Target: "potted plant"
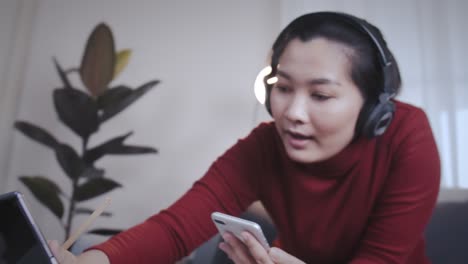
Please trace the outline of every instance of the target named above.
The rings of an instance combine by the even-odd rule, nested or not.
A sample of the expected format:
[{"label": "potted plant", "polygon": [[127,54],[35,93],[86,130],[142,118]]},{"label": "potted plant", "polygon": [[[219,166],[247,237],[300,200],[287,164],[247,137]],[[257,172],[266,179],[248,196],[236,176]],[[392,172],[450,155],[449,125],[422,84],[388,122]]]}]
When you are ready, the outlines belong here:
[{"label": "potted plant", "polygon": [[[31,139],[53,150],[58,163],[69,180],[71,187],[71,193],[66,193],[52,180],[44,176],[22,176],[18,179],[29,189],[35,198],[52,212],[61,222],[65,231],[65,237],[69,237],[74,217],[79,214],[90,214],[93,210],[81,206],[82,202],[88,201],[122,186],[105,174],[105,169],[96,167],[95,162],[107,155],[149,154],[158,152],[154,147],[128,145],[123,142],[133,133],[127,132],[94,146],[89,146],[89,140],[92,135],[98,132],[100,126],[125,109],[152,89],[160,81],[152,80],[134,89],[125,85],[109,86],[114,78],[124,69],[128,62],[131,54],[130,49],[115,52],[114,40],[111,29],[103,22],[94,28],[87,41],[79,68],[63,69],[54,57],[53,61],[61,82],[61,87],[53,90],[53,102],[60,121],[81,138],[81,149],[77,150],[71,145],[60,141],[45,129],[26,121],[16,121],[14,127]],[[69,74],[79,74],[85,89],[78,89],[70,82]],[[91,230],[87,232],[102,235],[111,235],[121,231],[103,228]],[[104,212],[102,216],[110,216],[110,212]]]}]

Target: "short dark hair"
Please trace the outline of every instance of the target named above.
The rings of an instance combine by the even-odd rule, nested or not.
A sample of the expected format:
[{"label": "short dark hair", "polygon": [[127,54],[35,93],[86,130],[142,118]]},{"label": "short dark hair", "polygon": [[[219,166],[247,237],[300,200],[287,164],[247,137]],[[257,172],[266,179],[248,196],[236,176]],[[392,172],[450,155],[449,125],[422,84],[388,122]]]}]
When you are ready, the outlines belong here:
[{"label": "short dark hair", "polygon": [[354,19],[358,23],[362,23],[378,41],[382,49],[384,49],[386,55],[393,65],[391,73],[386,75],[386,78],[391,78],[392,89],[395,93],[399,92],[401,85],[401,79],[397,63],[388,47],[384,38],[380,30],[375,26],[365,20],[345,13],[327,12],[318,12],[302,15],[294,20],[282,30],[273,44],[271,54],[271,64],[272,72],[264,78],[267,89],[267,95],[266,102],[267,110],[271,113],[269,102],[269,98],[272,85],[268,85],[266,81],[276,75],[279,60],[284,50],[292,39],[298,39],[305,42],[320,37],[341,43],[348,47],[353,51],[347,55],[351,64],[350,77],[359,89],[365,101],[356,126],[356,132],[359,133],[369,110],[378,103],[378,95],[383,92],[384,83],[382,59],[379,51],[368,33],[366,33],[348,20]]}]

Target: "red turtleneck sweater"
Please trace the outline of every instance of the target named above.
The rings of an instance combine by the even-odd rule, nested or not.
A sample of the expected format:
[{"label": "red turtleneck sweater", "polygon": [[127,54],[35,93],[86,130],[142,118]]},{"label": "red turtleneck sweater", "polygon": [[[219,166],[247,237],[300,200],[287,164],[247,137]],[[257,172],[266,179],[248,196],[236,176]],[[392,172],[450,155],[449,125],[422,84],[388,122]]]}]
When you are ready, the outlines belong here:
[{"label": "red turtleneck sweater", "polygon": [[280,140],[273,123],[262,124],[253,130],[249,136],[241,140],[215,161],[204,176],[182,197],[169,208],[128,230],[95,247],[105,252],[113,263],[173,263],[190,252],[217,232],[209,217],[212,212],[219,211],[238,216],[255,200],[260,200],[271,215],[278,232],[279,243],[284,250],[307,263],[351,263],[356,264],[379,263],[409,263],[414,264],[429,263],[425,255],[423,232],[435,205],[440,183],[440,164],[436,145],[426,116],[420,109],[397,101],[395,119],[385,134],[375,139],[361,139],[351,144],[335,156],[325,161],[312,164],[299,164],[289,159]]}]

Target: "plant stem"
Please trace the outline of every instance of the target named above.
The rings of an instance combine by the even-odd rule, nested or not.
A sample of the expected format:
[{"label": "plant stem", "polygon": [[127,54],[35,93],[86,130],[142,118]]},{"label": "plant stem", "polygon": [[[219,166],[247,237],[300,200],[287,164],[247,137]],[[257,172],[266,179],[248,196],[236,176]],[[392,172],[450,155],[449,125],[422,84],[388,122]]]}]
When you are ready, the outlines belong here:
[{"label": "plant stem", "polygon": [[[79,177],[76,178],[72,180],[72,194],[69,200],[69,208],[67,217],[67,221],[65,227],[65,240],[70,236],[72,223],[74,217],[74,213],[76,205],[76,189],[77,191]],[[87,151],[88,137],[85,137],[82,141],[82,148],[81,159]]]},{"label": "plant stem", "polygon": [[69,200],[69,204],[70,206],[68,212],[66,227],[65,232],[65,239],[66,239],[70,236],[72,223],[75,207],[76,203],[75,202],[75,192],[78,185],[78,179],[74,179],[72,183],[72,194]]},{"label": "plant stem", "polygon": [[83,157],[87,149],[88,139],[88,137],[84,138],[83,137],[82,146],[82,152],[81,157]]}]

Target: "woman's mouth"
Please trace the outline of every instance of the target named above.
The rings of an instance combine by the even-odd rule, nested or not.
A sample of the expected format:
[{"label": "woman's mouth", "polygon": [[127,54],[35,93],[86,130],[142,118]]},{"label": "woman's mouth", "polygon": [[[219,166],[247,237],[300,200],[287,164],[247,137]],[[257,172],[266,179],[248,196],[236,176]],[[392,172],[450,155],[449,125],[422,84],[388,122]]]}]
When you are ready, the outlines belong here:
[{"label": "woman's mouth", "polygon": [[286,141],[292,148],[297,149],[304,149],[311,140],[314,140],[314,137],[309,135],[307,135],[300,133],[288,131],[286,131],[285,136]]}]

